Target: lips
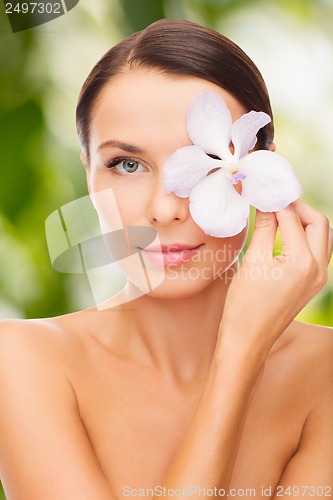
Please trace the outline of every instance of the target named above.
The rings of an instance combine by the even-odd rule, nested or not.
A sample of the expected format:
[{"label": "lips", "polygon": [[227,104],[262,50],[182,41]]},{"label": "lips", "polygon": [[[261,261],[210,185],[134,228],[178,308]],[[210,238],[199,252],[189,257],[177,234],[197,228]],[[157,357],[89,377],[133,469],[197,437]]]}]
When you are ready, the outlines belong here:
[{"label": "lips", "polygon": [[165,244],[165,243],[158,246],[149,246],[143,249],[141,249],[143,256],[152,262],[160,265],[169,266],[178,266],[191,260],[197,253],[202,244],[196,245],[183,244],[179,243],[175,243]]},{"label": "lips", "polygon": [[201,244],[197,245],[193,245],[176,243],[173,243],[169,244],[163,244],[155,246],[151,245],[148,246],[143,249],[149,251],[154,252],[179,252],[189,250],[193,250],[198,248],[202,245]]}]

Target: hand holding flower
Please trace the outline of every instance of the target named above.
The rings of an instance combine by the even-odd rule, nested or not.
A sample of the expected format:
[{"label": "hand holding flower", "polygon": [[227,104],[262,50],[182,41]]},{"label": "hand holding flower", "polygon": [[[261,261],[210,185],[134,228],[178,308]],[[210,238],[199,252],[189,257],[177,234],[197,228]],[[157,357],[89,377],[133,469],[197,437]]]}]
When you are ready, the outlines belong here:
[{"label": "hand holding flower", "polygon": [[[256,144],[258,130],[266,125],[271,119],[266,113],[251,111],[232,123],[230,111],[220,96],[212,92],[204,92],[197,96],[189,109],[187,117],[187,129],[193,145],[178,149],[167,161],[164,168],[164,183],[166,191],[175,193],[178,197],[189,197],[191,217],[208,235],[219,237],[228,237],[239,233],[246,226],[250,204],[264,212],[275,212],[281,210],[301,196],[301,187],[290,165],[284,158],[270,151],[260,150],[247,154]],[[242,194],[238,193],[233,186],[240,181],[242,185]],[[234,154],[229,149],[231,141],[234,147]]]},{"label": "hand holding flower", "polygon": [[[333,243],[333,233],[329,225],[327,217],[301,201],[298,200],[276,214],[257,212],[254,233],[241,265],[233,278],[228,290],[221,324],[220,341],[224,345],[232,345],[234,349],[247,349],[247,352],[257,352],[265,358],[275,342],[302,309],[320,290],[326,282],[328,264],[332,253]],[[283,244],[281,255],[273,256],[273,248],[277,227],[280,230]]]}]

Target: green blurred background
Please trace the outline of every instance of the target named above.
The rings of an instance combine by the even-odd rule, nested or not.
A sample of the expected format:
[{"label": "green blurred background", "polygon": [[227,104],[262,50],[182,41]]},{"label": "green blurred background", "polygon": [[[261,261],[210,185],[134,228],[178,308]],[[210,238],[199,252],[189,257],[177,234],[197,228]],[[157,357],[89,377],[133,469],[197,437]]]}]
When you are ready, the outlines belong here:
[{"label": "green blurred background", "polygon": [[[0,319],[9,317],[30,318],[62,314],[93,305],[93,298],[84,276],[57,273],[50,267],[44,227],[46,217],[60,206],[86,194],[85,175],[79,159],[80,150],[75,131],[75,105],[80,88],[89,71],[106,50],[127,35],[162,17],[189,19],[211,27],[230,37],[243,48],[259,67],[268,85],[275,114],[277,151],[287,158],[294,167],[303,186],[303,199],[333,219],[332,137],[333,117],[333,4],[331,0],[83,0],[67,14],[45,25],[13,34],[2,3],[0,17],[0,290]],[[333,278],[331,264],[329,280],[325,288],[299,316],[299,320],[333,326]]]}]

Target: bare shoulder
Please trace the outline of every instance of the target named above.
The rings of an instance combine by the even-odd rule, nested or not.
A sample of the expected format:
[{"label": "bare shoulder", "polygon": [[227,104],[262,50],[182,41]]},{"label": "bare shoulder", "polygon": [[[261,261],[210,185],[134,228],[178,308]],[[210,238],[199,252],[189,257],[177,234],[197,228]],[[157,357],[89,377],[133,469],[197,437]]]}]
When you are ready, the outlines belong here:
[{"label": "bare shoulder", "polygon": [[42,354],[50,361],[51,359],[65,362],[68,356],[75,355],[76,351],[84,348],[84,335],[77,335],[77,331],[84,333],[84,328],[87,327],[87,316],[89,316],[86,311],[81,311],[53,318],[37,319],[13,319],[0,321],[0,353],[7,350],[11,350],[13,355],[22,355],[30,353],[35,353],[36,357]]},{"label": "bare shoulder", "polygon": [[37,500],[47,498],[72,498],[76,495],[83,499],[93,498],[96,491],[101,493],[97,498],[110,498],[108,486],[98,464],[81,420],[73,387],[70,378],[70,368],[79,356],[79,351],[83,348],[78,337],[73,332],[72,319],[62,320],[12,320],[0,322],[0,381],[2,389],[0,393],[0,475],[8,498],[23,498]]},{"label": "bare shoulder", "polygon": [[75,395],[65,370],[70,357],[74,355],[76,349],[74,337],[64,330],[58,327],[52,319],[38,320],[20,320],[16,319],[0,321],[0,383],[7,389],[2,392],[2,403],[6,405],[14,395],[20,397],[20,405],[22,410],[27,410],[33,399],[25,397],[25,391],[37,389],[44,390],[50,394],[54,391],[62,392],[65,397],[65,392],[69,399],[64,398],[64,401],[74,400],[71,396]]},{"label": "bare shoulder", "polygon": [[294,321],[286,331],[282,337],[279,347],[276,351],[278,362],[283,370],[293,377],[298,384],[300,389],[305,391],[310,395],[310,388],[314,398],[326,390],[333,393],[333,329],[331,328]]},{"label": "bare shoulder", "polygon": [[[289,409],[294,404],[301,419],[302,429],[297,450],[287,465],[279,482],[280,487],[286,488],[291,485],[306,485],[313,489],[320,488],[331,494],[333,486],[333,429],[332,425],[333,413],[333,329],[325,327],[295,322],[285,332],[284,343],[280,349],[276,351],[280,373],[286,374],[284,388],[284,394],[289,400]],[[309,496],[313,496],[313,491],[309,489]]]},{"label": "bare shoulder", "polygon": [[298,353],[298,357],[303,358],[305,362],[315,363],[315,366],[319,367],[320,365],[323,369],[332,368],[333,366],[332,362],[333,356],[333,328],[299,322],[295,321],[292,325],[291,332],[291,341],[290,345],[292,353],[294,354]]},{"label": "bare shoulder", "polygon": [[70,329],[63,328],[57,322],[52,319],[24,320],[15,320],[0,321],[0,355],[1,363],[8,361],[12,367],[19,363],[23,367],[29,360],[35,364],[48,366],[53,363],[65,367],[68,357],[73,356],[76,350],[80,348],[77,338],[72,334]]},{"label": "bare shoulder", "polygon": [[328,398],[332,400],[333,390],[333,328],[303,323],[297,323],[297,333],[295,343],[303,347],[305,359],[309,370],[313,373],[314,381],[318,383],[318,391],[317,396],[326,392]]},{"label": "bare shoulder", "polygon": [[[22,319],[4,320],[0,322],[0,378],[3,380],[8,377],[9,385],[21,378],[21,385],[32,383],[32,378],[38,374],[39,381],[43,378],[48,380],[48,389],[51,390],[53,382],[58,388],[62,387],[66,391],[71,391],[75,398],[75,389],[71,379],[75,371],[84,358],[87,347],[83,341],[84,337],[85,310],[81,312],[52,318],[26,320]],[[81,336],[76,334],[77,330],[84,332]],[[59,383],[59,378],[67,382],[63,384]]]}]

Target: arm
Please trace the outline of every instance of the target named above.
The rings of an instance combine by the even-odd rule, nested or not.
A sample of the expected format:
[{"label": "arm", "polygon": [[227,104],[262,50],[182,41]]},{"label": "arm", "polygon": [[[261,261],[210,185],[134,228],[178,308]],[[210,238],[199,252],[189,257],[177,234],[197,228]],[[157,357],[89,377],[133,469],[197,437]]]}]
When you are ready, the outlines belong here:
[{"label": "arm", "polygon": [[[328,261],[332,251],[332,237],[326,218],[300,201],[275,215],[257,213],[256,226],[253,237],[240,269],[233,279],[228,292],[216,348],[206,388],[196,414],[183,443],[166,476],[164,485],[170,488],[193,485],[199,485],[203,488],[221,488],[228,490],[248,409],[263,372],[265,360],[274,344],[304,305],[319,291],[326,281]],[[282,256],[273,257],[272,251],[278,223],[284,245]],[[261,270],[261,278],[253,281],[251,271],[254,267]]]},{"label": "arm", "polygon": [[2,323],[0,331],[0,378],[1,382],[0,399],[0,474],[8,500],[72,500],[76,498],[83,500],[111,500],[115,498],[100,468],[81,421],[76,403],[75,395],[60,362],[55,362],[56,343],[45,343],[45,336],[50,337],[49,332],[28,323],[15,321]]},{"label": "arm", "polygon": [[[232,356],[227,350],[214,357],[210,370],[206,386],[196,413],[183,443],[168,472],[164,482],[165,487],[174,489],[194,485],[207,489],[216,487],[227,489],[231,478],[247,413],[256,388],[261,378],[264,366],[263,359],[253,355],[249,352]],[[191,494],[191,498],[200,498],[200,495]]]},{"label": "arm", "polygon": [[306,499],[333,496],[333,379],[333,371],[332,367],[325,383],[325,390],[320,392],[316,404],[308,416],[305,423],[299,447],[296,453],[289,462],[280,480],[273,499],[277,499],[283,497],[287,498],[298,497]]}]

